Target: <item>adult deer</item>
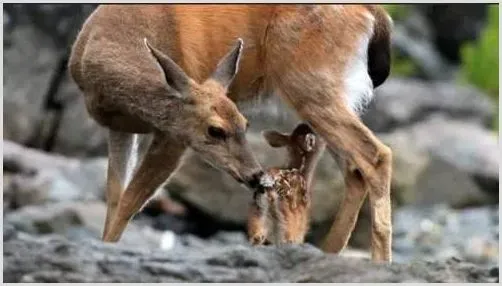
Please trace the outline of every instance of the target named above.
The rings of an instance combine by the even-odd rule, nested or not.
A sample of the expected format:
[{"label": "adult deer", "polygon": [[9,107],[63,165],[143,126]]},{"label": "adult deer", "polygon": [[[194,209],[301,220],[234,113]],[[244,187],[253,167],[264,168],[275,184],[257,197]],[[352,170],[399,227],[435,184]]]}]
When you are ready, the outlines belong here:
[{"label": "adult deer", "polygon": [[[118,241],[130,219],[175,170],[186,148],[192,148],[209,162],[229,173],[236,179],[254,188],[262,173],[261,168],[250,151],[245,138],[247,122],[233,103],[254,97],[276,94],[292,107],[327,143],[328,148],[343,168],[346,188],[345,197],[323,247],[328,252],[339,252],[345,247],[355,224],[362,203],[369,192],[372,220],[372,260],[377,261],[391,261],[391,218],[390,198],[391,150],[379,141],[358,117],[358,113],[373,94],[373,89],[383,83],[389,74],[391,19],[379,6],[363,5],[102,5],[87,19],[73,47],[69,63],[70,73],[84,94],[88,111],[97,122],[110,130],[107,199],[108,208],[103,237],[103,241]],[[127,163],[135,160],[139,163],[137,169]]]}]

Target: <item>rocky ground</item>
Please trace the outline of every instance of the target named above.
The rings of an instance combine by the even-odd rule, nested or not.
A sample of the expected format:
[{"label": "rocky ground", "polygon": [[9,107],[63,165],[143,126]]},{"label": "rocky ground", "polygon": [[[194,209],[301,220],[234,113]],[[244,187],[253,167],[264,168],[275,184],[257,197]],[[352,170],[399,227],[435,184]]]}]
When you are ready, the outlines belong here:
[{"label": "rocky ground", "polygon": [[[376,92],[376,96],[363,117],[364,122],[393,150],[392,200],[393,204],[393,265],[374,265],[368,262],[369,211],[365,203],[347,250],[340,256],[321,253],[317,247],[329,228],[343,194],[343,179],[335,163],[328,154],[324,154],[316,171],[312,215],[312,228],[307,238],[308,244],[299,246],[251,248],[245,240],[245,221],[251,194],[227,175],[212,168],[193,154],[188,154],[180,169],[157,194],[171,198],[174,206],[164,213],[150,206],[133,220],[119,244],[104,244],[99,241],[105,215],[104,191],[106,168],[106,131],[91,120],[85,110],[82,97],[65,71],[68,49],[84,18],[94,9],[95,5],[39,5],[5,4],[4,9],[4,132],[3,148],[4,282],[156,282],[161,281],[224,282],[498,282],[498,230],[499,166],[498,135],[487,127],[495,115],[495,104],[482,92],[468,85],[460,85],[453,79],[456,72],[455,59],[459,43],[476,36],[484,17],[477,6],[451,5],[444,9],[436,5],[424,5],[396,24],[393,48],[410,57],[421,70],[420,78],[403,78],[393,75]],[[248,139],[263,166],[276,166],[284,162],[284,151],[268,147],[260,135],[261,130],[272,128],[287,132],[300,120],[280,101],[272,98],[239,106],[252,123]],[[452,24],[474,28],[463,33],[443,27]],[[453,15],[468,12],[473,16],[456,19]]]},{"label": "rocky ground", "polygon": [[224,233],[208,241],[189,236],[182,236],[177,239],[176,246],[168,250],[153,250],[140,246],[131,246],[104,244],[95,240],[76,241],[53,235],[42,237],[19,232],[13,227],[7,224],[4,228],[4,282],[240,282],[244,281],[249,282],[498,282],[498,267],[482,267],[454,258],[441,262],[417,262],[406,264],[377,265],[362,258],[346,257],[327,254],[308,244],[277,247],[270,246],[254,247],[246,244],[243,236],[230,233]]}]

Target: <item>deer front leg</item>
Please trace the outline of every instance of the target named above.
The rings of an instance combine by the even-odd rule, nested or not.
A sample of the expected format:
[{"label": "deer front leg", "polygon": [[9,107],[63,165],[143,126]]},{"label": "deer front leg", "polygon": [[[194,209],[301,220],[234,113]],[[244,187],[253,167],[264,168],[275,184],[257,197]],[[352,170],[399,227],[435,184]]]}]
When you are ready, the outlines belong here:
[{"label": "deer front leg", "polygon": [[157,188],[168,178],[178,165],[179,161],[186,148],[174,140],[170,140],[160,135],[155,136],[130,183],[120,197],[114,216],[106,232],[102,239],[107,242],[114,242],[119,240],[129,221],[141,208],[154,193]]},{"label": "deer front leg", "polygon": [[108,165],[107,176],[106,195],[107,211],[103,233],[103,239],[105,233],[107,233],[121,194],[123,189],[126,184],[125,180],[126,176],[126,166],[133,141],[133,134],[118,132],[110,130],[108,140]]}]

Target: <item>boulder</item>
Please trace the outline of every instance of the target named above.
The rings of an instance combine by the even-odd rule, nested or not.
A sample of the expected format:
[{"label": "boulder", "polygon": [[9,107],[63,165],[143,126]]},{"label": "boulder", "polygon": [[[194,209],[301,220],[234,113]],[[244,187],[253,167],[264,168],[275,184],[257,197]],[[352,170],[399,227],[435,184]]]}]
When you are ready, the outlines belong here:
[{"label": "boulder", "polygon": [[496,106],[489,97],[478,90],[470,86],[465,86],[442,82],[428,82],[424,81],[400,78],[391,78],[380,87],[375,90],[375,97],[367,111],[362,118],[369,128],[376,132],[389,132],[396,128],[403,127],[422,121],[431,114],[436,113],[440,113],[451,118],[461,120],[469,120],[484,126],[488,126],[493,120],[493,116],[495,116]]},{"label": "boulder", "polygon": [[69,4],[58,5],[36,4],[25,5],[21,4],[5,4],[4,9],[4,38],[4,114],[4,137],[19,143],[49,149],[54,131],[54,127],[58,124],[61,105],[54,98],[58,90],[62,77],[66,72],[66,64],[70,46],[81,24],[96,5],[92,4],[79,5]]},{"label": "boulder", "polygon": [[463,121],[450,119],[443,115],[438,114],[430,116],[409,128],[397,130],[394,134],[400,134],[403,136],[409,136],[411,142],[418,148],[427,152],[433,156],[454,166],[458,169],[470,175],[479,185],[483,190],[496,195],[498,203],[498,176],[499,162],[498,139],[495,133],[481,127],[474,121]]},{"label": "boulder", "polygon": [[[5,215],[4,222],[14,228],[15,230],[25,232],[37,236],[42,236],[52,234],[58,234],[74,241],[82,242],[87,241],[100,241],[104,225],[106,214],[106,204],[102,201],[75,201],[73,202],[68,202],[48,203],[40,205],[27,206],[9,213]],[[169,231],[160,231],[154,230],[147,226],[131,221],[124,232],[118,244],[127,247],[141,247],[145,249],[171,249],[174,245],[174,234]]]},{"label": "boulder", "polygon": [[7,193],[7,198],[11,207],[18,208],[26,205],[39,204],[52,202],[103,199],[106,180],[107,162],[106,158],[79,159],[46,153],[36,149],[27,148],[5,139],[3,143],[4,159],[4,170],[8,175]]},{"label": "boulder", "polygon": [[481,267],[454,259],[437,262],[416,262],[408,265],[395,263],[390,265],[374,264],[365,259],[325,254],[310,245],[288,245],[281,247],[269,246],[253,247],[248,245],[208,243],[203,247],[178,247],[168,251],[152,251],[141,248],[111,244],[104,244],[98,241],[73,242],[59,236],[37,237],[10,229],[6,231],[4,226],[4,268],[3,276],[5,282],[156,282],[494,282],[498,280],[496,268]]},{"label": "boulder", "polygon": [[47,94],[51,85],[51,81],[57,72],[57,67],[60,55],[49,36],[38,32],[34,25],[20,25],[10,30],[5,28],[4,54],[3,58],[4,64],[4,85],[3,89],[4,99],[4,138],[27,144],[43,134],[38,134],[45,116],[44,112],[47,99]]},{"label": "boulder", "polygon": [[83,95],[74,82],[66,75],[62,81],[59,89],[57,95],[64,108],[61,112],[60,119],[51,148],[52,152],[69,156],[85,157],[107,156],[107,137],[108,133],[106,129],[98,124],[95,120],[91,118],[86,108]]},{"label": "boulder", "polygon": [[430,204],[419,206],[405,206],[394,211],[393,230],[393,257],[396,262],[406,262],[420,259],[430,261],[442,260],[453,256],[479,265],[494,266],[498,265],[499,257],[498,231],[499,227],[498,221],[499,211],[498,206],[486,206],[456,210],[444,204]]}]

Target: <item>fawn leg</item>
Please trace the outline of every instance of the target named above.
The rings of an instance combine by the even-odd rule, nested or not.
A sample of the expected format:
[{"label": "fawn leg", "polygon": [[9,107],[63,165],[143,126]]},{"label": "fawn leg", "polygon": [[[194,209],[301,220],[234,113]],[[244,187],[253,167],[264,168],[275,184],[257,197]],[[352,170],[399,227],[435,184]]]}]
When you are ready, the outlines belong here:
[{"label": "fawn leg", "polygon": [[266,194],[262,193],[255,192],[254,196],[253,201],[250,207],[248,219],[248,234],[249,240],[252,245],[259,245],[264,244],[267,237],[268,233],[266,226],[267,213],[268,209],[268,203],[266,199]]},{"label": "fawn leg", "polygon": [[185,147],[177,143],[176,140],[171,140],[160,135],[155,135],[145,155],[131,181],[121,196],[113,219],[107,231],[104,236],[104,241],[111,242],[118,241],[132,216],[137,213],[146,202],[154,193],[157,188],[167,179],[176,168],[183,153],[184,153]]}]

